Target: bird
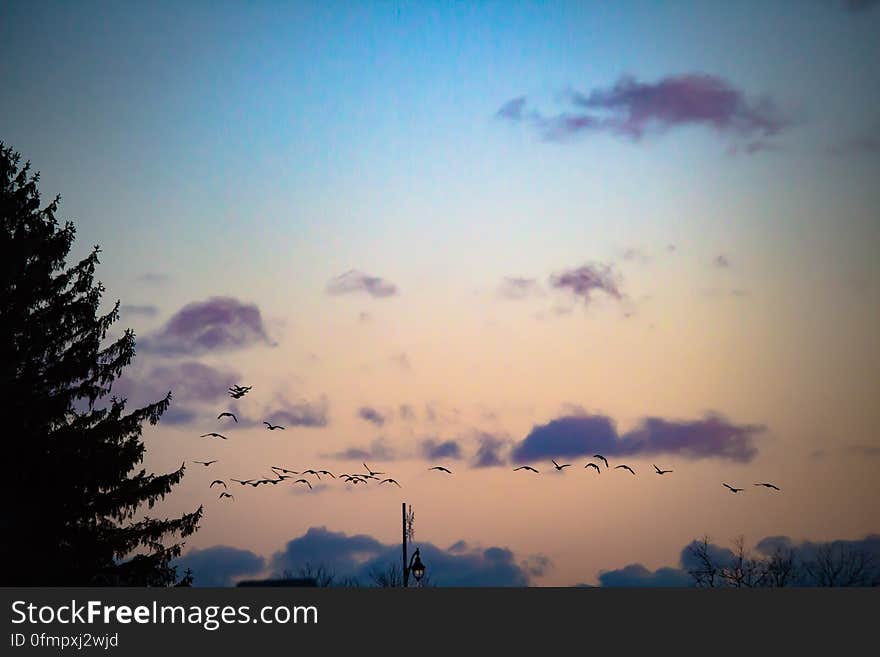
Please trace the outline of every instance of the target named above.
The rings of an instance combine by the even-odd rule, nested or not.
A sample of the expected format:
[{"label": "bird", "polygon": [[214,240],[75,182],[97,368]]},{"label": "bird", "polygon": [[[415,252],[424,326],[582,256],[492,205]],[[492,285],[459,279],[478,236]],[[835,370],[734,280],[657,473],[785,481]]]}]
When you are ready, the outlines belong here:
[{"label": "bird", "polygon": [[207,467],[216,462],[218,461],[216,460],[213,460],[209,461],[193,461],[194,463],[201,464]]},{"label": "bird", "polygon": [[381,480],[380,482],[380,486],[383,483],[393,483],[401,487],[399,483],[396,480],[389,478]]},{"label": "bird", "polygon": [[278,425],[274,425],[269,422],[265,421],[262,423],[266,425],[268,430],[273,431],[277,429],[285,430],[285,427]]},{"label": "bird", "polygon": [[620,468],[625,469],[631,472],[631,474],[635,475],[635,473],[629,466],[625,465],[619,465],[615,467],[615,469],[619,469]]},{"label": "bird", "polygon": [[310,469],[300,473],[300,474],[305,475],[310,474],[316,476],[320,481],[320,474],[316,471]]},{"label": "bird", "polygon": [[285,474],[290,474],[297,475],[301,474],[299,472],[283,468],[279,466],[271,466],[271,469],[276,470],[278,470]]},{"label": "bird", "polygon": [[220,438],[225,440],[228,438],[227,437],[221,434],[214,432],[210,432],[212,433],[207,433],[200,436],[201,437],[209,437]]},{"label": "bird", "polygon": [[234,500],[234,496],[233,495],[229,493],[224,491],[223,493],[222,491],[218,499],[223,499],[224,497],[229,498]]},{"label": "bird", "polygon": [[753,485],[757,486],[761,486],[779,491],[781,489],[779,488],[773,484],[769,483],[756,483]]},{"label": "bird", "polygon": [[239,483],[242,485],[250,484],[253,480],[240,480],[233,478],[230,479],[233,481]]},{"label": "bird", "polygon": [[356,474],[355,476],[358,478],[366,480],[367,479],[379,480],[379,477],[374,476],[369,474]]},{"label": "bird", "polygon": [[316,471],[318,475],[323,474],[335,479],[336,477],[330,472],[326,470],[325,470]]},{"label": "bird", "polygon": [[224,417],[231,417],[236,423],[238,422],[237,418],[233,413],[229,412],[223,412],[218,415],[216,419],[220,419]]},{"label": "bird", "polygon": [[674,472],[671,470],[662,470],[659,468],[654,464],[652,464],[656,471],[658,475],[662,475],[664,474]]},{"label": "bird", "polygon": [[218,480],[214,480],[210,485],[209,488],[212,488],[215,484],[219,484],[224,486],[224,488],[228,488],[224,481],[217,479]]},{"label": "bird", "polygon": [[605,463],[606,469],[610,467],[607,460],[603,455],[599,454],[595,454],[593,458],[597,458],[601,460]]},{"label": "bird", "polygon": [[520,466],[516,468],[514,468],[514,471],[523,470],[527,470],[538,474],[538,470],[530,466],[526,465],[522,466]]},{"label": "bird", "polygon": [[588,468],[590,467],[594,468],[597,472],[597,473],[601,473],[601,471],[598,465],[594,463],[588,463],[588,464],[584,466],[584,468]]},{"label": "bird", "polygon": [[299,479],[294,482],[295,483],[304,483],[309,486],[310,489],[312,489],[312,485],[311,484],[308,480],[304,479]]},{"label": "bird", "polygon": [[249,392],[252,388],[252,386],[243,386],[235,385],[228,388],[230,396],[236,399],[239,399]]},{"label": "bird", "polygon": [[444,472],[448,474],[452,474],[452,472],[446,468],[441,466],[435,466],[428,469],[430,470],[435,470]]},{"label": "bird", "polygon": [[555,462],[555,460],[551,460],[557,471],[561,471],[566,467],[570,467],[570,464],[566,464],[560,465]]},{"label": "bird", "polygon": [[376,477],[374,476],[379,475],[386,474],[383,472],[378,472],[372,471],[365,463],[361,463],[367,471],[371,477]]},{"label": "bird", "polygon": [[729,489],[732,493],[736,493],[740,492],[745,489],[739,488],[735,488],[731,486],[726,483],[723,483],[723,487],[724,486]]}]

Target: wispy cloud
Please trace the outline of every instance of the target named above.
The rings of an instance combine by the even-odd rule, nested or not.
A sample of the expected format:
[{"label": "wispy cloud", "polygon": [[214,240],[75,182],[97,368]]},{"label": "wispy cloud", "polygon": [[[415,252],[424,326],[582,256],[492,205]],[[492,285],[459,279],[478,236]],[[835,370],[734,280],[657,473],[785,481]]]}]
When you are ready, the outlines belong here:
[{"label": "wispy cloud", "polygon": [[264,324],[260,310],[255,304],[249,304],[230,297],[212,297],[205,301],[190,303],[175,313],[161,329],[140,339],[137,344],[139,350],[168,356],[181,354],[194,355],[210,352],[240,349],[259,344],[272,345]]},{"label": "wispy cloud", "polygon": [[558,274],[551,275],[550,286],[556,289],[569,291],[573,295],[582,299],[585,305],[589,304],[594,293],[598,291],[618,300],[622,299],[623,295],[620,289],[621,281],[620,277],[610,265],[594,264],[586,264],[578,268],[566,270]]},{"label": "wispy cloud", "polygon": [[655,82],[642,82],[631,76],[622,76],[611,88],[595,88],[585,94],[572,90],[565,94],[566,109],[556,114],[545,114],[533,109],[527,111],[527,100],[523,95],[506,102],[496,113],[497,118],[532,124],[546,140],[564,140],[582,133],[610,133],[638,141],[650,132],[663,132],[679,126],[698,125],[706,127],[737,142],[747,142],[747,150],[754,152],[766,145],[766,139],[780,133],[789,123],[777,110],[769,98],[750,98],[721,77],[704,73],[687,73],[663,78]]},{"label": "wispy cloud", "polygon": [[462,458],[462,450],[460,444],[454,440],[439,441],[435,439],[431,438],[422,441],[419,446],[419,453],[426,459],[432,461],[438,459],[453,459],[457,460]]},{"label": "wispy cloud", "polygon": [[291,426],[313,428],[320,428],[328,425],[328,406],[327,399],[323,397],[317,402],[311,402],[304,400],[297,402],[283,402],[280,408],[276,408],[264,419],[273,424],[279,424],[286,427]]},{"label": "wispy cloud", "polygon": [[358,409],[358,417],[377,426],[383,426],[387,420],[386,416],[375,408],[369,406],[365,406]]},{"label": "wispy cloud", "polygon": [[481,468],[501,466],[506,463],[503,452],[508,445],[509,441],[493,434],[483,432],[476,436],[478,447],[470,465],[475,468]]},{"label": "wispy cloud", "polygon": [[382,298],[392,296],[398,293],[397,287],[392,283],[384,279],[355,270],[350,270],[328,281],[326,292],[331,295],[339,295],[357,293],[364,293],[375,298]]},{"label": "wispy cloud", "polygon": [[498,294],[501,298],[513,300],[520,300],[538,294],[540,290],[537,279],[532,278],[512,277],[505,277],[499,286],[498,290]]},{"label": "wispy cloud", "polygon": [[326,455],[337,460],[351,460],[358,461],[371,460],[376,462],[391,461],[398,459],[397,451],[388,445],[384,438],[376,438],[370,445],[363,447],[353,446],[332,454]]}]

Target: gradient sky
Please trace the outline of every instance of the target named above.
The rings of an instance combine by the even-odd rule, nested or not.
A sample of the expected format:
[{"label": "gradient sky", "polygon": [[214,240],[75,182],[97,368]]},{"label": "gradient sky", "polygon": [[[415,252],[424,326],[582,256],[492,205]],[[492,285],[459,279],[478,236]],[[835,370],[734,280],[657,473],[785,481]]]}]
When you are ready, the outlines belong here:
[{"label": "gradient sky", "polygon": [[[192,459],[220,459],[211,469],[195,465],[165,505],[168,514],[205,503],[206,515],[188,549],[224,545],[271,558],[313,526],[392,544],[398,540],[402,499],[416,510],[416,540],[445,548],[463,539],[471,551],[503,546],[539,586],[598,582],[598,573],[630,565],[676,566],[683,545],[706,533],[722,545],[742,533],[751,544],[777,534],[801,540],[857,539],[880,530],[877,513],[880,407],[880,5],[839,0],[784,2],[599,2],[5,3],[0,11],[0,137],[40,169],[43,198],[62,194],[61,214],[77,223],[76,256],[100,243],[107,304],[122,299],[121,326],[136,329],[140,352],[122,386],[133,404],[175,388],[175,404],[167,422],[146,430],[147,466],[164,472]],[[404,486],[347,490],[339,481],[306,494],[288,487],[234,488],[234,504],[206,487],[213,478],[267,476],[270,465],[352,471],[362,459],[341,459],[349,449],[367,450],[371,467],[392,473]],[[638,472],[583,470],[602,438],[595,428],[606,417],[621,461]],[[565,456],[553,440],[564,417],[585,454]],[[461,458],[426,459],[422,443],[454,441]],[[539,476],[510,471],[528,436]],[[270,434],[258,422],[282,411],[291,427]],[[234,407],[224,390],[234,381],[255,386]],[[545,471],[555,451],[575,466],[560,475]],[[233,406],[246,420],[236,428],[214,418]],[[439,462],[456,471],[451,478],[425,470]],[[207,430],[228,433],[227,442],[197,438]],[[664,431],[645,428],[644,417],[664,420]],[[757,481],[775,481],[781,493],[753,487]],[[652,462],[675,471],[661,478],[651,473]],[[720,482],[747,489],[735,497]]]}]

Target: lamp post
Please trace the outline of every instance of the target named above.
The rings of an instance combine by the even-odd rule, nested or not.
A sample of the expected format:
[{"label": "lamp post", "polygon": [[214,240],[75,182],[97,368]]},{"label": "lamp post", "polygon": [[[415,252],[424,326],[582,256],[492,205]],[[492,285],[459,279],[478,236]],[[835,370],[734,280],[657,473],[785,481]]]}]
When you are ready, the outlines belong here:
[{"label": "lamp post", "polygon": [[418,583],[420,583],[425,573],[426,568],[420,557],[420,550],[417,548],[408,562],[407,557],[407,538],[408,534],[407,527],[407,523],[406,502],[402,503],[402,555],[403,577],[403,586],[408,588],[409,577],[411,573]]}]

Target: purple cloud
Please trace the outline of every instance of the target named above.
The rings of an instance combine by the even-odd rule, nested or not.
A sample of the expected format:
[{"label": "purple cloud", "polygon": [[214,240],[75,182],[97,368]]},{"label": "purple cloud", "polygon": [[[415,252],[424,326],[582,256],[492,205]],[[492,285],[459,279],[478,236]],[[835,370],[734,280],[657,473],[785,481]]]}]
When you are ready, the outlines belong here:
[{"label": "purple cloud", "polygon": [[623,76],[610,88],[596,88],[586,94],[573,91],[566,94],[570,109],[548,117],[536,111],[526,112],[524,96],[510,101],[498,111],[497,116],[512,121],[531,121],[548,140],[563,140],[583,132],[606,132],[639,140],[649,131],[661,132],[678,126],[701,125],[734,139],[748,142],[747,150],[753,151],[763,145],[765,139],[779,133],[789,123],[778,114],[769,98],[750,99],[721,77],[702,73],[690,73],[662,78],[656,82],[640,82],[631,76]]},{"label": "purple cloud", "polygon": [[766,429],[759,425],[735,425],[716,414],[709,414],[703,419],[691,421],[677,421],[651,417],[646,418],[632,431],[619,435],[613,421],[608,416],[583,414],[564,416],[535,427],[512,451],[512,462],[519,463],[561,457],[591,456],[596,453],[612,456],[675,455],[689,459],[715,458],[744,463],[751,461],[758,451],[754,444],[754,437]]},{"label": "purple cloud", "polygon": [[593,292],[600,291],[617,300],[621,300],[623,296],[620,290],[620,279],[611,266],[607,265],[586,264],[578,268],[564,271],[562,273],[551,276],[550,285],[554,288],[569,291],[576,296],[581,297],[586,305],[590,303]]},{"label": "purple cloud", "polygon": [[373,276],[354,270],[350,270],[328,281],[326,292],[332,295],[338,295],[363,292],[375,298],[383,298],[397,294],[398,290],[394,284],[379,277]]},{"label": "purple cloud", "polygon": [[240,349],[256,344],[273,344],[267,334],[259,308],[253,304],[247,304],[230,297],[213,297],[203,302],[193,302],[183,307],[168,320],[164,327],[140,340],[137,346],[144,351],[164,355],[188,354],[193,355],[207,352]]},{"label": "purple cloud", "polygon": [[377,426],[383,426],[387,419],[382,413],[373,407],[366,406],[360,408],[358,411],[358,417]]},{"label": "purple cloud", "polygon": [[488,433],[480,433],[477,437],[479,446],[475,455],[472,461],[472,467],[479,468],[494,467],[504,465],[505,461],[502,457],[501,453],[507,444],[507,441]]},{"label": "purple cloud", "polygon": [[434,439],[426,439],[419,445],[419,450],[423,457],[428,460],[445,459],[458,459],[462,458],[462,451],[460,446],[455,440],[449,440],[441,442]]},{"label": "purple cloud", "polygon": [[538,281],[533,278],[505,277],[499,287],[498,293],[502,298],[514,300],[520,300],[539,292]]},{"label": "purple cloud", "polygon": [[327,400],[323,397],[319,403],[312,403],[305,401],[294,403],[285,403],[282,408],[275,410],[264,419],[273,424],[279,424],[286,427],[293,426],[312,428],[326,427],[328,423],[327,410]]},{"label": "purple cloud", "polygon": [[375,462],[392,461],[397,459],[397,454],[395,450],[389,446],[383,438],[378,438],[366,447],[351,447],[329,455],[324,455],[337,460],[344,460],[363,461],[370,460]]}]

